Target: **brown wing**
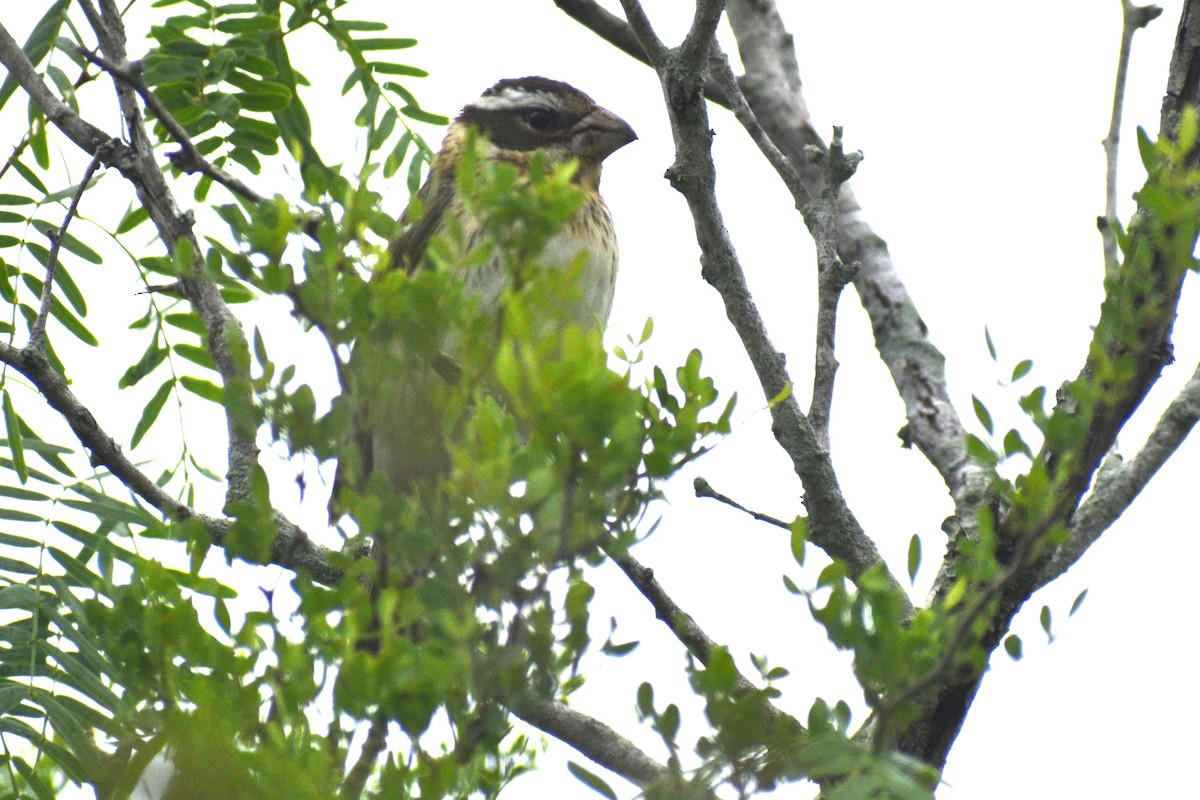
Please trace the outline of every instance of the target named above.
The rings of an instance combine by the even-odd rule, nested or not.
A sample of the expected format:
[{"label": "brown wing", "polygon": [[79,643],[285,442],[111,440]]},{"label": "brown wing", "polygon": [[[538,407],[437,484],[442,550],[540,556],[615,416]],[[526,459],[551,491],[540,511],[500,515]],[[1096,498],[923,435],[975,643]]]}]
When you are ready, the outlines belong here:
[{"label": "brown wing", "polygon": [[[415,212],[412,203],[401,217],[400,222],[404,228],[402,234],[390,246],[390,269],[402,269],[410,274],[418,267],[430,240],[441,228],[454,193],[454,170],[440,163],[440,153],[425,182],[412,199],[419,205],[421,211]],[[409,220],[410,216],[418,216],[416,220]]]}]

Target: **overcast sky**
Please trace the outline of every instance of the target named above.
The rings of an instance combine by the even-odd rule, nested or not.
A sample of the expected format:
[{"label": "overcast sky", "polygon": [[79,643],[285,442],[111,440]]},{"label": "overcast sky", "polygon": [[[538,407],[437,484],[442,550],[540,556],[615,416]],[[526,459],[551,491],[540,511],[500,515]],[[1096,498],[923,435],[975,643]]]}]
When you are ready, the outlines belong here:
[{"label": "overcast sky", "polygon": [[[968,420],[972,393],[984,398],[1001,431],[1020,422],[1015,399],[1038,383],[1054,388],[1078,372],[1098,310],[1102,264],[1095,217],[1103,211],[1104,154],[1120,25],[1118,0],[996,3],[778,0],[797,45],[807,100],[821,132],[844,125],[846,146],[867,156],[853,182],[867,219],[885,239],[936,345],[947,355],[952,395]],[[811,584],[822,561],[794,567],[784,535],[690,494],[697,474],[750,507],[786,519],[800,512],[800,486],[771,438],[764,402],[713,291],[702,282],[685,202],[661,178],[672,157],[671,138],[654,74],[587,32],[544,0],[413,3],[355,0],[356,17],[390,21],[394,34],[421,40],[404,58],[432,74],[409,84],[429,110],[451,115],[499,78],[540,74],[570,82],[631,123],[640,139],[608,160],[602,188],[616,219],[623,259],[608,342],[617,345],[655,319],[646,361],[672,367],[699,346],[722,392],[740,394],[734,433],[672,485],[659,530],[635,551],[715,640],[730,643],[746,671],[750,651],[792,671],[779,705],[803,718],[815,695],[863,708],[844,655],[833,650],[800,601],[785,592],[780,575]],[[946,768],[942,799],[1180,796],[1197,749],[1194,624],[1190,623],[1200,531],[1195,504],[1198,446],[1189,441],[1127,514],[1075,569],[1035,597],[1015,623],[1027,655],[1017,664],[998,654]],[[898,447],[904,410],[873,348],[868,322],[851,290],[841,304],[832,450],[849,504],[899,575],[910,536],[921,534],[926,558],[913,598],[922,601],[945,542],[938,525],[952,511],[940,479],[918,454]],[[727,112],[712,109],[719,187],[726,221],[777,346],[786,351],[798,387],[809,385],[814,291],[812,247],[786,193]],[[592,659],[602,669],[573,700],[664,758],[653,734],[633,727],[634,689],[643,680],[654,679],[659,701],[687,702],[683,652],[635,593],[602,568],[594,614],[602,639],[611,614],[620,617],[620,639],[641,638],[643,646],[624,661]],[[1125,117],[1121,194],[1126,218],[1141,174],[1132,133],[1138,123],[1154,132],[1180,4],[1167,1],[1166,13],[1136,39]],[[343,69],[330,47],[293,48],[293,60],[317,84],[306,97],[324,153],[351,152],[350,105],[336,99]],[[1195,292],[1188,285],[1175,338],[1176,359],[1120,443],[1129,455],[1200,358]],[[513,796],[588,796],[561,767],[565,748],[557,746],[542,773],[515,784]],[[689,18],[678,1],[646,3],[664,38],[676,42]],[[140,408],[99,407],[101,422],[127,441]],[[5,9],[3,21],[20,41],[40,11],[25,4]],[[1015,362],[1033,358],[1035,372],[1014,390],[999,385]],[[311,526],[324,504],[317,496],[298,509],[281,484],[280,499]],[[1058,638],[1048,646],[1036,620],[1043,603],[1053,610]],[[97,398],[116,386],[111,367],[92,376]],[[399,214],[407,198],[399,180],[386,203]],[[992,364],[983,341],[985,324],[996,342],[1000,364]],[[313,341],[279,333],[278,357],[289,343],[312,347]],[[1089,596],[1077,616],[1066,619],[1072,600],[1086,587]],[[110,284],[123,293],[137,288],[128,270]],[[618,796],[632,798],[636,790],[614,776]],[[132,351],[113,354],[121,370],[137,358]],[[787,787],[776,796],[811,797],[811,790]],[[685,710],[685,725],[700,719],[694,703]],[[117,121],[95,120],[115,133]],[[424,128],[435,147],[441,134]]]}]

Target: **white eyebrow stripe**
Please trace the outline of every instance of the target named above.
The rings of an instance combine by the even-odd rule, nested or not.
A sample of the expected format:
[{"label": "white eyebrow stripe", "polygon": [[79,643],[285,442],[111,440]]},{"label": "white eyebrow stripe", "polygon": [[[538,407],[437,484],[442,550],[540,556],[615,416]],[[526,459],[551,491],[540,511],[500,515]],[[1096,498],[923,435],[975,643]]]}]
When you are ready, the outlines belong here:
[{"label": "white eyebrow stripe", "polygon": [[526,108],[536,105],[544,105],[557,108],[561,106],[561,100],[554,94],[542,91],[534,91],[513,87],[506,87],[498,93],[482,96],[471,102],[468,107],[488,111],[499,111]]}]

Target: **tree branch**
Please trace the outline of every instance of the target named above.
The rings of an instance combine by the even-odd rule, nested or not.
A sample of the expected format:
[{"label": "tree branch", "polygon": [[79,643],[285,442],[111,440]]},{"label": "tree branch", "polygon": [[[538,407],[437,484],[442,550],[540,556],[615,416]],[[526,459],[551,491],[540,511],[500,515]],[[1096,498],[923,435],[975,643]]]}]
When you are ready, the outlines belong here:
[{"label": "tree branch", "polygon": [[1124,512],[1162,466],[1175,452],[1200,419],[1200,365],[1158,421],[1144,445],[1130,463],[1122,463],[1119,456],[1110,455],[1099,471],[1095,484],[1087,498],[1072,517],[1069,540],[1058,549],[1041,574],[1038,585],[1043,586],[1067,571],[1083,554]]},{"label": "tree branch", "polygon": [[635,745],[606,724],[572,709],[559,701],[541,697],[532,692],[523,692],[503,699],[514,715],[531,725],[570,745],[592,761],[618,774],[642,788],[673,779],[673,773],[665,766],[650,758]]},{"label": "tree branch", "polygon": [[[1106,295],[1085,363],[1078,377],[1063,388],[1061,401],[1044,428],[1050,432],[1030,471],[1038,479],[1028,481],[998,523],[996,537],[1000,558],[1012,557],[1026,541],[1040,541],[1043,534],[1070,523],[1103,457],[1170,359],[1170,340],[1183,278],[1194,263],[1191,257],[1200,227],[1192,220],[1162,224],[1150,209],[1142,208],[1130,227],[1128,253],[1117,280],[1108,282]],[[938,768],[943,764],[979,688],[980,677],[941,686],[925,703],[901,741],[900,748]],[[1187,0],[1182,12],[1160,119],[1160,136],[1175,138],[1184,105],[1196,105],[1200,84],[1200,0]],[[1008,582],[981,644],[989,650],[998,646],[1018,611],[1051,571],[1068,567],[1070,554],[1045,551],[1023,560],[1024,568]],[[1176,424],[1190,426],[1192,389],[1180,403]],[[1200,154],[1195,148],[1176,169],[1194,170]],[[1076,546],[1087,538],[1078,522],[1070,530]],[[1150,472],[1155,459],[1148,456],[1142,467]],[[1099,481],[1092,494],[1102,491]]]},{"label": "tree branch", "polygon": [[[79,116],[49,89],[5,27],[0,23],[0,62],[52,123],[75,144],[107,166],[116,168],[134,187],[169,251],[183,238],[199,253],[188,219],[178,209],[157,165],[132,147],[112,137]],[[61,375],[54,371],[43,354],[30,348],[20,349],[4,344],[0,349],[0,359],[22,372],[69,424],[81,443],[91,452],[94,463],[103,465],[139,496],[173,520],[199,520],[220,545],[233,524],[231,520],[203,515],[173,499],[128,461],[116,443],[99,427],[89,410],[76,399]],[[206,277],[199,260],[195,274],[181,279],[178,287],[191,302],[206,325],[210,349],[224,379],[227,394],[235,394],[240,386],[249,405],[249,377],[236,364],[249,364],[249,354],[240,326],[222,299],[215,284]],[[326,585],[339,582],[342,571],[331,565],[332,552],[312,542],[303,530],[276,514],[272,562],[305,573]],[[252,466],[256,466],[258,451],[254,440],[255,426],[240,423],[246,430],[236,429],[231,415],[227,414],[231,431],[229,481],[231,491],[245,492]],[[101,27],[103,41],[114,36],[106,24]],[[145,135],[140,126],[131,130],[134,141]]]},{"label": "tree branch", "polygon": [[[194,520],[200,523],[218,545],[222,545],[233,524],[233,520],[204,515],[175,499],[134,465],[111,436],[100,427],[92,414],[76,397],[61,374],[54,369],[43,351],[28,347],[19,349],[0,341],[0,361],[11,366],[27,378],[52,408],[62,416],[82,445],[89,451],[92,465],[104,467],[134,493],[175,522]],[[329,585],[339,583],[343,573],[334,564],[336,556],[334,552],[313,542],[302,529],[277,514],[275,518],[275,537],[272,549],[272,563],[306,574],[316,581]]]},{"label": "tree branch", "polygon": [[[709,665],[713,653],[719,646],[667,593],[655,577],[652,569],[644,566],[634,557],[627,552],[609,552],[608,554],[655,610],[656,618],[663,622],[694,658],[705,666]],[[804,730],[799,722],[769,703],[763,703],[768,719],[772,725],[786,718],[796,730]],[[735,681],[737,694],[749,694],[760,690],[738,670]]]},{"label": "tree branch", "polygon": [[[215,281],[208,276],[201,249],[191,228],[191,217],[180,211],[155,159],[152,144],[143,124],[133,88],[114,75],[113,80],[130,135],[131,156],[122,173],[133,185],[169,253],[176,254],[181,241],[188,247],[190,273],[180,275],[179,287],[205,325],[207,344],[223,383],[228,439],[226,505],[250,499],[250,479],[257,469],[259,451],[255,440],[260,415],[254,404],[249,371],[250,357],[248,344],[239,323],[226,304]],[[85,9],[106,58],[117,65],[127,62],[124,30],[120,12],[112,0],[100,0],[100,17]]]},{"label": "tree branch", "polygon": [[[715,170],[711,150],[711,133],[706,107],[700,92],[712,48],[714,31],[694,25],[685,46],[663,52],[657,72],[664,91],[676,146],[676,160],[667,171],[667,178],[688,203],[701,253],[701,274],[721,295],[728,316],[748,355],[767,399],[783,398],[771,406],[773,435],[790,458],[805,488],[805,503],[809,511],[811,542],[845,563],[853,577],[878,564],[886,569],[872,540],[866,535],[845,502],[829,458],[790,390],[791,382],[781,353],[773,346],[751,295],[715,197]],[[622,0],[635,34],[647,49],[654,48],[658,41],[636,0]],[[712,20],[710,9],[698,12],[698,20]],[[904,592],[889,572],[889,579],[901,596]],[[701,34],[706,38],[703,47],[694,40]],[[691,61],[684,61],[680,55],[687,53]]]}]

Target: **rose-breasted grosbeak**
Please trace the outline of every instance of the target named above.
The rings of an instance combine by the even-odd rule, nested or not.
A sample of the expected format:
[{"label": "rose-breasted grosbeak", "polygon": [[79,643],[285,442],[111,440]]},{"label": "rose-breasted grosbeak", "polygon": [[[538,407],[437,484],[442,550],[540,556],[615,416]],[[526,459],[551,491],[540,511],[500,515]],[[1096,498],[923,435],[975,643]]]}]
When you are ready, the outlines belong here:
[{"label": "rose-breasted grosbeak", "polygon": [[[430,240],[454,226],[462,241],[464,255],[485,239],[484,225],[469,210],[460,194],[457,167],[471,141],[470,130],[476,129],[484,141],[482,156],[490,161],[508,163],[526,173],[536,153],[541,155],[549,169],[573,160],[578,164],[573,180],[585,193],[585,203],[546,244],[537,260],[545,269],[565,268],[585,253],[574,305],[562,317],[586,328],[604,328],[611,308],[618,258],[617,244],[611,216],[599,192],[601,164],[612,153],[637,138],[629,124],[595,103],[589,96],[567,84],[541,77],[502,80],[466,106],[450,126],[427,179],[401,220],[403,231],[390,249],[390,268],[413,272],[421,268]],[[374,388],[357,394],[370,398],[355,414],[361,458],[360,481],[380,470],[398,491],[408,491],[416,484],[445,473],[448,466],[444,442],[430,421],[439,411],[428,407],[428,393],[400,387],[394,394]],[[478,266],[457,265],[466,290],[477,297],[482,312],[495,315],[511,275],[498,255]],[[368,373],[385,369],[377,352],[367,365],[350,364],[349,376],[363,385],[394,377]]]}]

